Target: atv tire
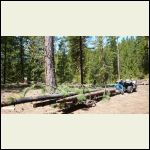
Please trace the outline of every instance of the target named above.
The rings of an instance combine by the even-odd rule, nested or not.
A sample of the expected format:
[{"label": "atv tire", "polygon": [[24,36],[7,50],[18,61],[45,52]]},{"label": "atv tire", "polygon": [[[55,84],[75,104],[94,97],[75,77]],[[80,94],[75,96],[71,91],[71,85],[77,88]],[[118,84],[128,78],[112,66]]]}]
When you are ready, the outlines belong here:
[{"label": "atv tire", "polygon": [[133,86],[128,86],[127,88],[127,92],[130,93],[134,92],[133,91]]},{"label": "atv tire", "polygon": [[124,93],[124,91],[121,91],[122,96]]},{"label": "atv tire", "polygon": [[132,90],[134,91],[132,92],[137,92],[137,88],[136,88]]}]

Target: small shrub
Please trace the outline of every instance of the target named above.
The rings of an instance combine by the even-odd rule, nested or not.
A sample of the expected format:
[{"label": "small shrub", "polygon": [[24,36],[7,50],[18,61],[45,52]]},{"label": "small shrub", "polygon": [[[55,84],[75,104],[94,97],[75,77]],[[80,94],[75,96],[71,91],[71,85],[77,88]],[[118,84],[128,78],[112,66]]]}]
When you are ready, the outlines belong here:
[{"label": "small shrub", "polygon": [[58,105],[56,104],[51,104],[53,105],[49,105],[54,108],[58,107]]},{"label": "small shrub", "polygon": [[83,94],[83,89],[75,88],[71,91],[74,92],[77,94]]},{"label": "small shrub", "polygon": [[10,97],[7,98],[8,104],[11,104],[15,102],[15,98],[10,96]]},{"label": "small shrub", "polygon": [[82,104],[86,99],[85,95],[84,94],[81,94],[77,95],[77,101],[78,99],[77,104]]},{"label": "small shrub", "polygon": [[10,95],[7,99],[7,100],[9,104],[14,103],[16,100],[17,99],[24,97],[20,94],[14,94],[14,93]]},{"label": "small shrub", "polygon": [[26,87],[28,88],[25,88],[22,92],[23,97],[25,97],[25,96],[31,89],[31,87]]},{"label": "small shrub", "polygon": [[105,94],[105,91],[102,98],[102,100],[110,100],[110,92],[108,90]]},{"label": "small shrub", "polygon": [[67,85],[61,84],[63,85],[58,86],[56,90],[55,89],[55,93],[60,93],[65,96],[69,94],[67,93],[72,91],[71,90]]},{"label": "small shrub", "polygon": [[64,106],[66,106],[64,102],[59,104],[59,108],[62,109],[66,107]]},{"label": "small shrub", "polygon": [[33,84],[29,87],[25,88],[22,92],[23,97],[25,97],[26,94],[31,90],[37,89],[41,89],[41,93],[43,94],[47,92],[48,90],[46,86],[47,85],[41,84],[43,83],[39,83],[37,84]]}]

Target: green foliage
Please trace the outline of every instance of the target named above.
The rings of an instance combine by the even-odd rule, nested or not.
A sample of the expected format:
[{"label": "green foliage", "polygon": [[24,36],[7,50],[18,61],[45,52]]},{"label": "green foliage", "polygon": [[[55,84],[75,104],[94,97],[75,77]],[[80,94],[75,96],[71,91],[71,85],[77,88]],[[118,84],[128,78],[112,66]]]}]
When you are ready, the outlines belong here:
[{"label": "green foliage", "polygon": [[65,96],[67,96],[69,91],[70,93],[71,91],[71,90],[67,85],[63,84],[61,85],[59,85],[55,91],[56,93],[60,93]]},{"label": "green foliage", "polygon": [[[93,83],[94,80],[96,80],[96,84],[101,85],[101,84],[112,83],[116,81],[118,75],[117,68],[117,45],[118,45],[120,64],[120,75],[122,79],[131,78],[143,78],[147,75],[148,77],[149,71],[149,37],[143,36],[132,36],[124,38],[117,44],[117,36],[99,36],[95,37],[94,36],[95,40],[90,40],[94,37],[86,37],[82,36],[83,44],[82,42],[83,56],[82,60],[83,62],[83,77],[85,83]],[[44,54],[44,37],[40,36],[1,36],[1,81],[3,84],[16,83],[22,82],[24,77],[27,77],[28,81],[45,82]],[[80,83],[80,36],[70,36],[66,37],[62,37],[56,37],[54,42],[55,48],[55,62],[56,80],[58,84],[67,83]],[[24,96],[28,92],[29,88],[24,91]],[[43,88],[43,94],[45,91],[43,86]],[[49,92],[52,92],[50,88]],[[66,94],[65,92],[62,93]]]},{"label": "green foliage", "polygon": [[58,104],[51,104],[50,106],[54,108],[57,108],[58,106]]},{"label": "green foliage", "polygon": [[39,84],[33,84],[29,87],[26,88],[22,90],[22,94],[24,98],[26,94],[30,91],[36,89],[40,89],[42,94],[46,94],[44,93],[48,92],[47,86],[41,83],[37,83]]},{"label": "green foliage", "polygon": [[110,92],[107,92],[103,94],[102,100],[110,100]]},{"label": "green foliage", "polygon": [[62,109],[66,108],[66,104],[62,102],[62,103],[59,104],[59,108]]},{"label": "green foliage", "polygon": [[10,103],[10,104],[16,101],[16,99],[24,97],[23,96],[23,95],[19,93],[20,94],[16,94],[14,93],[10,95],[7,99],[8,103]]},{"label": "green foliage", "polygon": [[72,91],[78,94],[82,94],[83,93],[83,89],[75,88],[73,88]]},{"label": "green foliage", "polygon": [[84,94],[81,94],[77,95],[77,101],[78,99],[77,104],[82,104],[86,99],[85,95]]},{"label": "green foliage", "polygon": [[15,102],[15,98],[10,96],[10,97],[7,98],[8,104],[11,104]]},{"label": "green foliage", "polygon": [[[70,63],[71,63],[70,67],[72,68],[73,77],[72,81],[73,80],[76,82],[80,83],[80,71],[81,67],[80,60],[80,36],[69,36],[67,37],[69,52],[68,50],[68,55],[70,58]],[[86,57],[87,43],[86,43],[89,37],[82,36],[82,58],[81,58],[83,65],[83,79],[85,83],[86,74],[87,70],[85,69],[87,69],[86,64]]]},{"label": "green foliage", "polygon": [[59,43],[58,45],[58,49],[55,55],[56,68],[57,82],[61,84],[67,82],[71,82],[73,75],[71,74],[72,70],[70,64],[70,58],[68,56],[68,51],[66,43],[67,43],[66,37],[62,37],[58,39]]}]

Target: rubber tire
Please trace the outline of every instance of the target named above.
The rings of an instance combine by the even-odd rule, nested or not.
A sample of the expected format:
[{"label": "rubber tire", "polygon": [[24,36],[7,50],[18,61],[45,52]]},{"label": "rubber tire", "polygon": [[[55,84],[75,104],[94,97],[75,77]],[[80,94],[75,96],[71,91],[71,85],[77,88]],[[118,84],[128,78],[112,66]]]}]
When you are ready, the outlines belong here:
[{"label": "rubber tire", "polygon": [[122,96],[124,93],[124,91],[121,91]]},{"label": "rubber tire", "polygon": [[128,86],[127,88],[127,92],[130,93],[134,92],[133,91],[133,86]]},{"label": "rubber tire", "polygon": [[137,92],[137,85],[133,90],[133,92]]},{"label": "rubber tire", "polygon": [[137,92],[137,88],[132,90],[134,91],[132,92]]}]

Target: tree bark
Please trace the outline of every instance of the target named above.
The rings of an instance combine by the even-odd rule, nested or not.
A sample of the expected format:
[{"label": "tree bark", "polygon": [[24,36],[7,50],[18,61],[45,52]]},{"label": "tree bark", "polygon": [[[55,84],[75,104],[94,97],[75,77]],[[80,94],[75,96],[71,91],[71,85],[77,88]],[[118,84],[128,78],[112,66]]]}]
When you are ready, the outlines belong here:
[{"label": "tree bark", "polygon": [[81,84],[83,84],[83,59],[82,61],[83,57],[83,55],[82,51],[83,53],[82,46],[82,36],[80,36],[80,72],[81,80]]},{"label": "tree bark", "polygon": [[4,66],[3,70],[4,68],[3,73],[3,84],[7,83],[6,82],[6,63],[7,55],[6,57],[7,52],[6,54],[7,48],[7,36],[5,39],[5,43],[4,56]]},{"label": "tree bark", "polygon": [[20,77],[22,83],[23,81],[24,83],[24,54],[23,41],[23,37],[20,37],[20,57],[21,71],[21,79]]},{"label": "tree bark", "polygon": [[51,86],[49,87],[53,89],[56,87],[55,70],[55,69],[54,65],[55,67],[54,60],[54,44],[53,46],[54,42],[54,37],[50,36],[45,36],[45,81],[47,86]]},{"label": "tree bark", "polygon": [[117,60],[118,72],[118,80],[120,80],[120,61],[119,56],[120,58],[119,54],[118,43],[118,38],[120,37],[117,37],[117,43],[116,41],[117,51]]},{"label": "tree bark", "polygon": [[62,63],[62,68],[63,66],[62,71],[62,79],[61,83],[63,83],[65,80],[65,54],[66,56],[65,47],[63,50]]}]

